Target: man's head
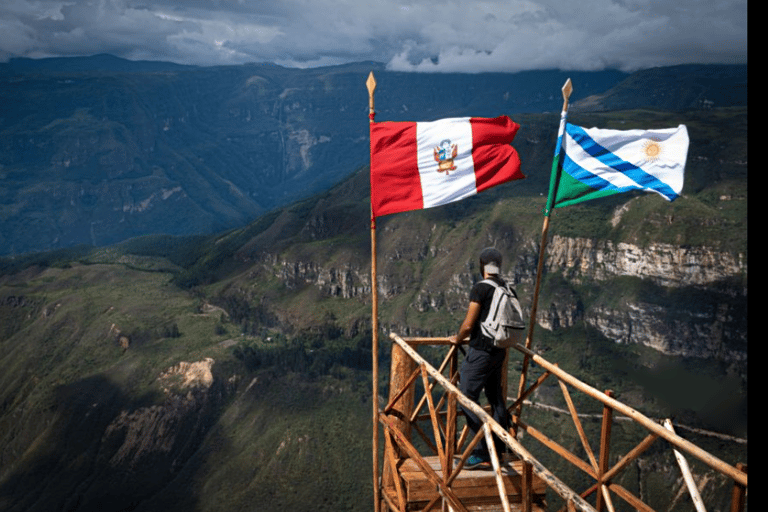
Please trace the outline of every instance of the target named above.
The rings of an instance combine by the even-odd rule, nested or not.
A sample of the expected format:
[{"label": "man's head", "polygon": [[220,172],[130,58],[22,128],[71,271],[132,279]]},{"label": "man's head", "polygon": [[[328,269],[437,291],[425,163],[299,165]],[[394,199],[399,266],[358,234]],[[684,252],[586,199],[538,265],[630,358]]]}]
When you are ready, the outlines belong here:
[{"label": "man's head", "polygon": [[481,273],[486,273],[490,275],[498,275],[500,272],[502,261],[502,257],[500,252],[494,248],[489,247],[482,250],[479,257],[480,263],[480,269]]}]

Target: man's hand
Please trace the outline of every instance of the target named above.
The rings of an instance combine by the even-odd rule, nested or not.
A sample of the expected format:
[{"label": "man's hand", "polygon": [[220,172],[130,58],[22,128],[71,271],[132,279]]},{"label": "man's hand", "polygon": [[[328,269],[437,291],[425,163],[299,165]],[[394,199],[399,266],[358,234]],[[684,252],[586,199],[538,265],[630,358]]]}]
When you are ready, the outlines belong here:
[{"label": "man's hand", "polygon": [[457,345],[461,345],[466,344],[469,342],[469,338],[467,337],[462,338],[464,339],[459,340],[458,335],[453,335],[448,337],[449,342],[452,344]]},{"label": "man's hand", "polygon": [[473,326],[479,317],[481,307],[479,303],[475,302],[470,302],[466,316],[461,326],[457,335],[451,336],[449,337],[449,341],[453,344],[462,344],[468,342],[469,337]]}]

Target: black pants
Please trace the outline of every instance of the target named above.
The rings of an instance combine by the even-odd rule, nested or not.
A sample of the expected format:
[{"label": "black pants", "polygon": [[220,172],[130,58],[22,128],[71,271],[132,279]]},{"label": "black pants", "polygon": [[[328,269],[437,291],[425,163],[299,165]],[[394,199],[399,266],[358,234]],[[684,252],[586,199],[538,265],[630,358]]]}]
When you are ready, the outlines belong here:
[{"label": "black pants", "polygon": [[[502,387],[502,372],[506,371],[504,364],[506,353],[505,349],[494,349],[486,351],[469,347],[466,357],[460,369],[460,391],[477,404],[481,391],[484,390],[490,406],[493,419],[501,425],[506,431],[509,427],[509,416],[506,407],[506,399]],[[474,437],[483,425],[476,415],[463,406],[462,408],[465,414],[467,423]],[[473,454],[488,460],[489,454],[484,437],[473,450]],[[501,453],[506,445],[494,435],[494,442],[497,453]]]}]

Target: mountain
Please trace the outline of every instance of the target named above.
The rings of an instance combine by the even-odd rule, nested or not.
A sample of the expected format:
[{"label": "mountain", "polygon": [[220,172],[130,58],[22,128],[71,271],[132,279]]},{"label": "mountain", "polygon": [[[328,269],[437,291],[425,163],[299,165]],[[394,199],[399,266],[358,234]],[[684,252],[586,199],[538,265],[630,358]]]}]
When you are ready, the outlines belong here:
[{"label": "mountain", "polygon": [[[611,90],[610,104],[637,93],[637,88],[621,89],[632,77],[618,71],[584,72],[539,71],[469,75],[388,72],[381,63],[368,62],[303,70],[264,64],[216,67],[196,67],[163,63],[126,61],[105,54],[92,57],[32,60],[14,59],[0,66],[0,254],[20,254],[85,244],[103,246],[141,235],[162,233],[176,235],[208,234],[249,223],[259,215],[335,185],[368,161],[367,92],[363,83],[371,70],[380,84],[375,95],[377,120],[429,120],[451,116],[489,116],[560,111],[560,89],[568,76],[573,80],[575,105],[581,100],[601,105],[610,99],[590,100]],[[746,67],[694,66],[682,70],[693,84],[702,76],[713,76],[693,98],[662,71],[642,73],[644,88],[674,99],[675,109],[701,108],[701,97],[713,97],[746,72]],[[731,105],[746,105],[746,88],[731,96]],[[534,136],[523,126],[517,140]],[[660,103],[642,103],[643,107],[658,108]]]},{"label": "mountain", "polygon": [[133,61],[124,59],[107,54],[99,54],[86,57],[63,57],[38,59],[20,58],[13,58],[5,63],[0,63],[0,74],[10,75],[31,74],[37,73],[69,75],[73,73],[130,73],[169,72],[190,69],[195,67],[160,61]]},{"label": "mountain", "polygon": [[637,71],[608,91],[574,102],[573,111],[599,111],[622,110],[641,108],[652,108],[669,111],[681,111],[685,109],[740,106],[746,105],[748,90],[747,67],[742,65],[703,66],[699,65],[681,65]]},{"label": "mountain", "polygon": [[[370,474],[371,248],[367,169],[362,167],[330,189],[267,213],[245,226],[209,235],[149,235],[102,247],[81,246],[0,259],[0,509],[10,511],[89,510],[371,510]],[[630,193],[556,210],[552,218],[534,349],[562,368],[653,418],[672,417],[686,438],[728,462],[747,462],[746,424],[748,331],[747,156],[747,108],[715,108],[676,112],[647,110],[572,113],[573,123],[613,128],[688,125],[691,142],[683,196],[671,204],[653,194]],[[492,243],[505,254],[503,277],[515,287],[529,313],[558,113],[516,115],[526,130],[516,140],[528,177],[447,206],[377,219],[378,279],[382,333],[442,335],[454,332],[464,315],[469,287],[477,278],[477,250]],[[690,510],[672,451],[656,444],[618,482],[659,510]],[[564,409],[556,382],[538,388],[524,419],[568,447],[580,444],[552,407]],[[709,508],[726,510],[732,484],[706,468],[694,468]],[[527,437],[522,442],[569,485],[580,485],[577,471],[557,463]],[[621,456],[636,433],[619,423],[613,430],[612,455]],[[386,396],[388,346],[381,344],[382,394]],[[518,357],[510,365],[510,379],[517,379],[521,364]]]}]

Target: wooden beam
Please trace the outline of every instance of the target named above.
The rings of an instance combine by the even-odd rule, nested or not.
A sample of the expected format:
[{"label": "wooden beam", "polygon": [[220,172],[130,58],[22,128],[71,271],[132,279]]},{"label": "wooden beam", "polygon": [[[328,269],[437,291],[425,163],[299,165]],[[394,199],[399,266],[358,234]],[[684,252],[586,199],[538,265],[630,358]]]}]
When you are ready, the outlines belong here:
[{"label": "wooden beam", "polygon": [[[551,488],[566,500],[570,500],[580,510],[584,512],[594,512],[594,508],[585,501],[548,470],[535,458],[513,437],[476,403],[462,394],[451,382],[430,365],[426,364],[427,371],[447,390],[457,394],[457,399],[463,407],[473,412],[483,423],[487,423],[496,435],[522,460],[531,464],[535,473]],[[390,337],[419,364],[427,363],[417,352],[395,333],[391,333]]]},{"label": "wooden beam", "polygon": [[[400,480],[398,469],[398,462],[395,457],[394,450],[387,450],[385,455],[390,466],[391,474],[395,476],[393,478],[398,500],[398,510],[401,512],[406,512],[406,499],[401,479]],[[387,432],[387,436],[389,439],[391,444],[394,444],[394,439],[391,439],[391,433]]]},{"label": "wooden beam", "polygon": [[488,451],[490,456],[501,503],[505,512],[511,512],[509,501],[504,483],[498,454],[496,450],[492,432],[487,422],[483,426],[483,430]]},{"label": "wooden beam", "polygon": [[385,414],[389,414],[394,407],[397,401],[408,391],[410,387],[420,374],[420,371],[417,367],[406,381],[404,385],[395,395],[391,397],[389,402],[382,412]]},{"label": "wooden beam", "polygon": [[433,430],[434,441],[437,447],[438,455],[444,474],[450,471],[449,461],[446,460],[445,453],[441,439],[441,432],[438,424],[438,420],[430,389],[427,370],[425,364],[420,364],[422,376],[423,385],[427,399]]},{"label": "wooden beam", "polygon": [[[560,387],[567,404],[572,420],[575,426],[583,447],[595,472],[598,472],[598,464],[587,438],[569,392],[566,385],[561,381],[559,381]],[[596,508],[600,511],[599,507]]]},{"label": "wooden beam", "polygon": [[598,481],[598,476],[596,470],[591,467],[588,463],[571,452],[555,441],[551,439],[534,427],[520,420],[518,425],[530,435],[569,462],[580,469],[592,478]]},{"label": "wooden beam", "polygon": [[730,465],[688,441],[669,431],[659,424],[632,408],[608,396],[574,377],[530,350],[517,344],[512,347],[528,355],[537,364],[550,371],[563,381],[633,420],[647,429],[663,438],[675,446],[697,458],[714,469],[747,487],[748,483],[747,474]]},{"label": "wooden beam", "polygon": [[610,469],[603,474],[601,478],[602,482],[608,482],[625,467],[647,449],[658,437],[658,435],[654,433],[650,433],[645,439],[623,457]]},{"label": "wooden beam", "polygon": [[529,387],[519,396],[517,398],[514,403],[513,403],[507,408],[510,413],[515,409],[516,409],[518,404],[521,403],[541,385],[546,379],[548,377],[552,375],[550,372],[546,372],[540,376],[535,383],[534,383]]},{"label": "wooden beam", "polygon": [[521,478],[522,495],[521,499],[522,507],[522,512],[532,512],[532,493],[533,483],[532,466],[524,461],[523,464]]},{"label": "wooden beam", "polygon": [[[686,460],[680,452],[673,449],[674,454],[682,473],[686,485],[697,512],[707,512],[703,502],[695,482],[689,466]],[[664,427],[671,432],[675,432],[672,423],[668,418],[664,422]]]},{"label": "wooden beam", "polygon": [[638,511],[641,512],[655,512],[655,510],[635,496],[623,487],[614,483],[608,484],[610,490],[623,499]]},{"label": "wooden beam", "polygon": [[440,489],[441,494],[449,501],[452,507],[462,512],[468,512],[460,500],[450,488],[445,486],[432,468],[424,460],[415,448],[398,428],[392,420],[386,416],[380,414],[379,418],[385,427],[392,435],[398,445],[406,451],[412,460],[416,463],[427,478]]},{"label": "wooden beam", "polygon": [[[597,497],[596,504],[596,509],[600,512],[604,503],[608,507],[610,512],[613,512],[613,508],[608,490],[602,483],[604,474],[608,468],[609,454],[611,433],[612,427],[613,411],[609,406],[604,406],[601,426],[600,449],[600,458],[598,470],[598,480],[601,481],[600,492]],[[613,397],[613,393],[610,389],[604,393],[609,397]],[[561,385],[564,385],[561,380]]]},{"label": "wooden beam", "polygon": [[[745,501],[746,487],[743,486],[735,482],[732,493],[731,507],[730,512],[743,512],[745,507]],[[738,463],[736,467],[743,472],[747,472],[747,466],[742,463]]]}]

